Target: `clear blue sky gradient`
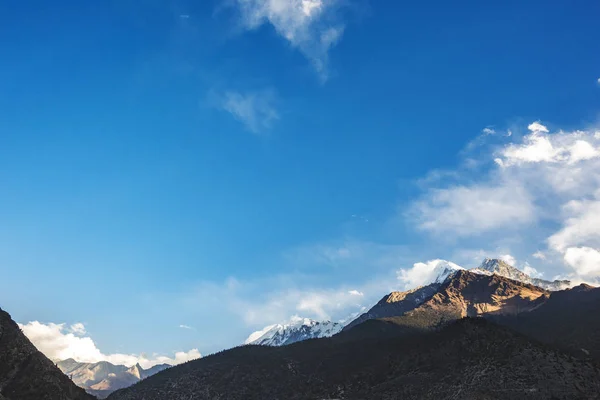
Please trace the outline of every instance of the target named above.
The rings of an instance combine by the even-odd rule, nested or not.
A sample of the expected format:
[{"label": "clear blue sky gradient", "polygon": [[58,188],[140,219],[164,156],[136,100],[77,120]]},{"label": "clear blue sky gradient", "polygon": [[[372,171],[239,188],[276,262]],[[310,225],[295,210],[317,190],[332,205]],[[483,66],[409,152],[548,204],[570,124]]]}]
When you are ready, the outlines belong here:
[{"label": "clear blue sky gradient", "polygon": [[[337,281],[351,284],[367,278],[370,270],[322,272],[319,265],[289,263],[286,253],[299,247],[344,238],[418,247],[428,240],[407,227],[388,230],[389,217],[419,191],[414,181],[433,169],[456,167],[462,148],[486,126],[545,119],[566,128],[596,119],[599,104],[598,87],[592,84],[600,75],[599,27],[600,5],[597,1],[426,1],[422,2],[364,1],[343,11],[347,30],[329,54],[331,79],[321,84],[308,60],[266,24],[254,31],[236,31],[234,13],[216,1],[3,1],[0,6],[0,302],[19,321],[84,322],[104,352],[173,351],[198,347],[204,353],[244,338],[251,329],[218,310],[218,302],[200,311],[181,306],[177,296],[207,282],[258,280],[302,270],[311,284],[324,287]],[[231,88],[242,91],[270,88],[276,92],[279,118],[267,132],[256,136],[227,113],[210,106],[210,93]],[[197,327],[196,332],[177,329],[183,323]]]}]

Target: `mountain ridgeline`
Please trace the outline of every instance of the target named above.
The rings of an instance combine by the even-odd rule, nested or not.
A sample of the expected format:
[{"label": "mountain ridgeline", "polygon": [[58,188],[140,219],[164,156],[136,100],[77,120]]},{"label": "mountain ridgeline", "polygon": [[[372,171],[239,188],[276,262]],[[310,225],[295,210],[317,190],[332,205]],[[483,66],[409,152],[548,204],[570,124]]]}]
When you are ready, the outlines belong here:
[{"label": "mountain ridgeline", "polygon": [[117,365],[104,361],[93,363],[86,363],[78,362],[72,359],[67,359],[57,363],[58,368],[64,373],[71,378],[73,382],[90,393],[101,399],[106,397],[111,393],[116,390],[130,386],[135,383],[165,369],[171,366],[167,364],[156,365],[146,370],[142,368],[139,364],[129,367],[122,365]]},{"label": "mountain ridgeline", "polygon": [[262,330],[255,332],[248,337],[244,344],[252,344],[274,346],[279,346],[286,345],[310,339],[320,338],[333,336],[342,330],[344,324],[328,321],[316,321],[306,318],[294,318],[288,323],[271,325],[266,327]]},{"label": "mountain ridgeline", "polygon": [[393,292],[332,337],[297,342],[283,346],[243,346],[174,367],[109,396],[109,400],[208,399],[435,399],[451,398],[472,399],[597,399],[600,388],[600,289],[584,285],[560,291],[552,291],[565,283],[545,281],[545,288],[504,276],[516,274],[499,260],[486,260],[479,269],[449,268],[431,284],[408,292]]},{"label": "mountain ridgeline", "polygon": [[[499,260],[486,260],[478,269],[466,270],[452,263],[440,263],[432,284],[404,292],[392,292],[345,327],[338,323],[296,319],[287,324],[272,325],[249,336],[245,345],[159,371],[145,371],[138,366],[130,368],[104,363],[84,364],[67,359],[58,365],[80,385],[101,396],[107,395],[103,386],[130,386],[116,391],[108,396],[108,400],[186,400],[367,399],[371,400],[414,399],[565,399],[598,399],[600,386],[600,289],[585,285],[563,290],[558,289],[569,284],[565,281],[538,281]],[[90,399],[24,338],[14,323],[2,321],[0,333],[0,400],[59,399]],[[44,368],[31,369],[31,357]],[[13,352],[14,347],[26,350]]]}]

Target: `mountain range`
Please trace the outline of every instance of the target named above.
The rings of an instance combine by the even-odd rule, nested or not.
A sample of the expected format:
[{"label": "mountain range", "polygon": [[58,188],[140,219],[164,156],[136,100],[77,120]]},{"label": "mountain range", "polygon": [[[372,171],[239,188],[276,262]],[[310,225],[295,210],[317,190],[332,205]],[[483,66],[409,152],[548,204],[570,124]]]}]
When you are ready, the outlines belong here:
[{"label": "mountain range", "polygon": [[391,293],[366,313],[372,316],[352,324],[333,337],[298,342],[283,346],[242,346],[171,368],[125,389],[114,392],[108,400],[209,399],[432,399],[597,399],[600,388],[600,324],[597,317],[600,306],[600,289],[583,285],[563,291],[552,291],[495,274],[486,274],[460,269],[450,274],[442,283],[435,282],[415,291]]},{"label": "mountain range", "polygon": [[[385,296],[371,309],[356,318],[352,318],[349,324],[336,323],[329,321],[317,321],[306,318],[296,318],[287,323],[270,325],[250,335],[244,344],[258,344],[276,346],[291,344],[298,341],[332,336],[343,329],[348,329],[369,319],[390,317],[400,315],[418,306],[424,301],[438,291],[444,282],[456,273],[466,269],[456,264],[443,260],[438,260],[433,273],[435,277],[431,283],[405,292],[393,292]],[[566,290],[571,284],[568,280],[562,280],[548,281],[530,276],[502,260],[486,258],[477,268],[469,269],[472,273],[480,275],[497,275],[524,283],[530,284],[549,291]]]},{"label": "mountain range", "polygon": [[80,387],[99,398],[105,398],[115,390],[127,387],[158,372],[170,367],[168,364],[159,364],[145,370],[138,364],[131,367],[121,365],[117,365],[104,361],[93,363],[86,363],[78,362],[73,359],[67,359],[57,363],[58,368],[69,377],[76,384]]},{"label": "mountain range", "polygon": [[[409,291],[389,293],[370,309],[342,328],[343,324],[296,318],[285,324],[273,325],[251,334],[244,345],[151,374],[136,366],[129,368],[106,363],[82,364],[68,359],[60,366],[81,385],[95,386],[110,377],[124,385],[134,384],[109,395],[108,400],[184,400],[367,399],[371,400],[412,399],[581,399],[600,398],[600,288],[582,285],[562,290],[554,290],[569,283],[562,281],[530,281],[535,279],[499,260],[485,260],[480,267],[468,270],[451,263],[438,263],[431,283]],[[65,376],[57,377],[58,369],[31,345],[20,331],[6,337],[4,326],[17,325],[10,321],[0,324],[0,357],[15,348],[25,348],[42,359],[46,367],[35,371],[35,375],[20,373],[24,357],[10,357],[0,365],[0,400],[59,399],[90,399]],[[56,391],[62,395],[44,397],[42,390]],[[118,379],[117,376],[135,377],[136,382]],[[20,376],[19,385],[11,384],[15,376]],[[10,388],[19,387],[18,395]]]}]

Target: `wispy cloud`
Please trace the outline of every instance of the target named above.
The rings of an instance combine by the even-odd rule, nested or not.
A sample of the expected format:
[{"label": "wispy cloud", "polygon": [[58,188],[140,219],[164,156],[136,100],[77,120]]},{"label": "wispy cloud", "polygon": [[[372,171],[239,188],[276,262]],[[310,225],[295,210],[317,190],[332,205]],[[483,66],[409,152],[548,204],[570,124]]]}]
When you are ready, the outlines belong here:
[{"label": "wispy cloud", "polygon": [[100,351],[91,337],[87,336],[85,326],[81,323],[77,323],[70,326],[63,324],[49,323],[45,324],[37,321],[33,321],[26,324],[18,324],[24,333],[38,349],[53,361],[58,361],[72,358],[80,362],[93,362],[106,361],[116,364],[131,366],[138,363],[144,368],[148,368],[154,365],[164,363],[175,365],[197,358],[201,356],[197,349],[193,349],[187,352],[176,352],[173,357],[154,354],[150,357],[146,355],[120,354],[105,354]]},{"label": "wispy cloud", "polygon": [[232,90],[221,93],[212,92],[209,96],[210,101],[214,106],[231,114],[234,118],[243,123],[248,130],[255,134],[259,134],[269,130],[280,117],[276,108],[277,98],[274,90],[268,89],[263,90],[243,92]]},{"label": "wispy cloud", "polygon": [[529,193],[518,182],[510,180],[503,180],[492,185],[488,183],[483,183],[471,185],[459,185],[446,188],[432,188],[421,199],[414,202],[407,215],[415,220],[419,229],[439,234],[453,233],[460,236],[467,236],[501,228],[508,228],[531,222],[535,217],[535,210]]},{"label": "wispy cloud", "polygon": [[342,2],[335,0],[233,0],[232,4],[239,10],[242,25],[245,29],[252,30],[257,28],[264,24],[271,24],[276,32],[301,52],[310,60],[319,76],[324,82],[329,78],[328,63],[328,52],[342,37],[345,27],[344,23],[340,22],[338,11]]},{"label": "wispy cloud", "polygon": [[178,328],[189,330],[195,330],[195,328],[191,327],[191,326],[183,324],[182,324],[178,326],[180,327]]}]

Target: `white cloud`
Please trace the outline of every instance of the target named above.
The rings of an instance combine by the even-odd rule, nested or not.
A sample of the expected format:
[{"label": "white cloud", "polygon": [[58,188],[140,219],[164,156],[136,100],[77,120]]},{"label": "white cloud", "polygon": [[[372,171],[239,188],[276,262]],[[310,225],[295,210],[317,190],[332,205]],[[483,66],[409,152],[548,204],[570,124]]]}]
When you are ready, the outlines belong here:
[{"label": "white cloud", "polygon": [[596,249],[588,247],[571,247],[566,249],[564,256],[565,261],[575,272],[578,276],[586,278],[595,278],[600,277],[600,252]]},{"label": "white cloud", "polygon": [[182,324],[178,326],[180,327],[178,328],[189,330],[195,330],[195,328],[191,327],[191,326],[183,324]]},{"label": "white cloud", "polygon": [[501,152],[503,158],[499,158],[503,166],[517,165],[527,163],[559,163],[576,164],[581,161],[588,160],[595,158],[600,157],[600,151],[596,144],[597,138],[590,133],[581,131],[569,132],[561,132],[554,134],[549,134],[548,129],[542,125],[534,123],[528,127],[533,132],[525,136],[522,144],[512,144],[508,146]]},{"label": "white cloud", "polygon": [[256,134],[266,131],[272,128],[273,123],[280,118],[275,106],[276,98],[274,91],[270,90],[261,90],[242,93],[238,91],[227,91],[220,95],[212,93],[211,100],[216,107],[228,112],[235,118],[246,126],[247,129]]},{"label": "white cloud", "polygon": [[284,291],[277,291],[270,293],[264,298],[250,302],[240,299],[236,300],[239,306],[238,310],[246,324],[250,326],[260,326],[280,322],[286,320],[295,314],[301,314],[313,319],[322,320],[332,320],[334,315],[345,314],[361,306],[356,295],[352,294],[347,290],[325,289],[308,289],[304,290],[296,289]]},{"label": "white cloud", "polygon": [[145,355],[118,354],[103,354],[90,337],[80,337],[86,333],[85,326],[80,323],[75,324],[68,328],[63,324],[48,323],[44,324],[37,321],[33,321],[26,324],[18,324],[24,333],[38,349],[53,361],[57,361],[72,358],[80,362],[93,362],[106,361],[116,364],[131,366],[138,363],[144,368],[148,368],[154,365],[164,363],[174,365],[201,357],[197,349],[193,349],[187,352],[177,352],[174,357],[155,355],[149,357]]},{"label": "white cloud", "polygon": [[516,260],[512,255],[508,254],[503,254],[505,255],[500,255],[499,258],[504,261],[508,264],[512,266],[515,266],[516,264]]},{"label": "white cloud", "polygon": [[364,293],[361,292],[357,290],[352,290],[348,291],[349,294],[355,296],[364,296]]},{"label": "white cloud", "polygon": [[538,251],[533,254],[532,253],[532,257],[537,259],[544,260],[546,259],[546,255],[541,251]]},{"label": "white cloud", "polygon": [[561,229],[550,237],[548,240],[549,245],[556,251],[562,252],[568,247],[585,244],[590,245],[600,245],[600,200],[572,200],[563,206],[563,212],[566,218]]},{"label": "white cloud", "polygon": [[496,132],[493,128],[489,127],[487,127],[483,129],[482,132],[484,135],[492,135],[496,133]]},{"label": "white cloud", "polygon": [[323,82],[328,78],[328,52],[340,39],[344,30],[344,24],[340,22],[331,22],[338,20],[336,13],[341,3],[337,0],[233,0],[240,12],[244,28],[252,30],[257,28],[266,23],[272,25],[276,32],[302,53],[310,60]]},{"label": "white cloud", "polygon": [[538,121],[532,123],[528,126],[528,130],[535,133],[536,132],[543,132],[547,133],[549,132],[547,127],[543,125]]},{"label": "white cloud", "polygon": [[404,285],[406,289],[411,289],[432,283],[445,268],[458,270],[463,268],[456,264],[440,259],[431,260],[424,263],[422,262],[415,263],[411,269],[400,269],[397,274],[399,279]]},{"label": "white cloud", "polygon": [[513,227],[520,224],[527,223],[535,219],[535,210],[529,194],[518,182],[503,182],[499,185],[479,184],[468,186],[457,186],[441,189],[431,189],[418,201],[414,203],[409,213],[417,222],[420,229],[438,234],[447,233],[454,233],[460,236],[465,236],[482,233],[491,230],[504,227]]},{"label": "white cloud", "polygon": [[[444,176],[451,176],[453,184],[445,187],[442,181],[426,181],[423,195],[410,206],[408,214],[421,230],[458,241],[464,236],[476,241],[485,232],[487,242],[505,243],[513,237],[516,241],[512,245],[555,268],[560,264],[571,272],[566,278],[576,281],[589,280],[600,274],[593,264],[600,245],[600,135],[596,129],[552,132],[538,121],[527,126],[529,133],[522,137],[513,135],[504,139],[509,142],[488,153],[486,159],[476,164],[488,169],[477,170],[463,169],[447,172]],[[538,243],[547,239],[548,250],[536,249]]]},{"label": "white cloud", "polygon": [[536,269],[537,268],[532,267],[527,263],[526,262],[523,268],[523,272],[528,275],[535,278],[540,278],[544,275]]},{"label": "white cloud", "polygon": [[558,153],[548,138],[537,133],[542,131],[535,131],[534,133],[526,137],[526,142],[522,145],[511,145],[502,153],[506,159],[502,160],[503,165],[510,165],[517,164],[521,162],[539,162],[546,161],[550,162],[554,161]]},{"label": "white cloud", "polygon": [[87,332],[83,323],[76,323],[70,326],[70,331],[75,334],[78,335],[83,335]]}]

